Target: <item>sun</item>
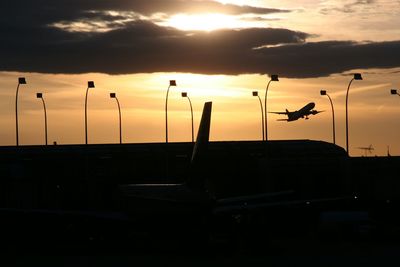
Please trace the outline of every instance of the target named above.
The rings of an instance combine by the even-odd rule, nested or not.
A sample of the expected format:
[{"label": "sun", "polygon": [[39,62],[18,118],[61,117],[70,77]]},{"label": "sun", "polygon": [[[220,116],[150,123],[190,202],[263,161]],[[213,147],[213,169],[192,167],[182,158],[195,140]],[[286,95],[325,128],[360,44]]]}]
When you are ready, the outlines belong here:
[{"label": "sun", "polygon": [[209,14],[200,14],[196,15],[178,14],[173,16],[163,24],[166,26],[170,26],[182,30],[187,31],[192,30],[211,31],[219,29],[228,28],[242,28],[246,26],[238,19],[234,16],[225,15],[221,14],[215,14],[211,13]]}]

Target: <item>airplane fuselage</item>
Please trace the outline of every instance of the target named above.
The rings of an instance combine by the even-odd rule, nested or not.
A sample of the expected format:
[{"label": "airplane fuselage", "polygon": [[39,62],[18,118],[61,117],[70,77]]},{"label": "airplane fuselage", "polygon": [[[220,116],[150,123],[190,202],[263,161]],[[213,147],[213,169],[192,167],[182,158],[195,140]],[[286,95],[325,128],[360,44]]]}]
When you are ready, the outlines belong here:
[{"label": "airplane fuselage", "polygon": [[298,119],[306,117],[306,119],[308,119],[307,115],[313,114],[312,111],[312,110],[315,106],[315,103],[311,102],[299,110],[298,111],[290,112],[288,114],[288,122],[291,121],[298,120]]}]

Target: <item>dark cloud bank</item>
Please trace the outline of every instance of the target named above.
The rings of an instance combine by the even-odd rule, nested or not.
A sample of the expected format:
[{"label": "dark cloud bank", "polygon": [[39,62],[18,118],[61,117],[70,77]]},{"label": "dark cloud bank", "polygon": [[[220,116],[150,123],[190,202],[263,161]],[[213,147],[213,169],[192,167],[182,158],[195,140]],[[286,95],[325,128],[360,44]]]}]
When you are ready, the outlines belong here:
[{"label": "dark cloud bank", "polygon": [[[1,5],[2,14],[0,21],[0,71],[27,71],[47,73],[76,73],[97,72],[115,74],[154,72],[188,72],[208,74],[278,73],[282,76],[299,78],[324,76],[357,68],[383,68],[400,66],[400,41],[372,43],[360,43],[339,41],[306,43],[309,34],[285,29],[269,29],[259,28],[236,30],[222,30],[210,32],[187,32],[167,27],[158,26],[147,20],[136,20],[122,23],[118,22],[117,28],[104,33],[86,32],[69,32],[48,26],[57,22],[80,21],[89,22],[93,20],[100,21],[112,26],[119,19],[123,19],[123,15],[113,16],[101,11],[112,10],[134,11],[141,14],[150,15],[155,12],[172,13],[171,8],[164,3],[176,3],[182,11],[187,10],[187,12],[205,9],[198,1],[147,1],[142,0],[128,1],[59,1],[56,6],[50,1],[40,0],[34,1],[36,8],[29,2],[24,8],[16,9],[20,1],[6,2]],[[241,14],[245,13],[260,14],[283,11],[277,10],[220,4],[210,1],[204,1],[204,6],[214,5],[215,9],[220,8],[231,14]],[[191,2],[196,5],[187,5]]]}]

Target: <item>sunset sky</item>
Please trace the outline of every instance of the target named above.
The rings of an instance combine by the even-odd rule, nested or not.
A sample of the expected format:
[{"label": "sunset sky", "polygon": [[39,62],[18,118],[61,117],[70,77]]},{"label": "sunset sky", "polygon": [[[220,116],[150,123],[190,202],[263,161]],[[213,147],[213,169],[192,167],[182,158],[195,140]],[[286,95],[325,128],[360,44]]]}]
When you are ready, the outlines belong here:
[{"label": "sunset sky", "polygon": [[261,140],[261,114],[258,99],[252,96],[252,91],[257,90],[263,100],[270,74],[279,74],[280,81],[271,83],[268,94],[268,111],[295,111],[310,102],[316,102],[316,109],[325,111],[306,120],[289,122],[276,121],[287,117],[268,113],[268,134],[270,140],[289,139],[308,139],[332,142],[332,116],[329,98],[320,95],[320,90],[325,89],[331,97],[335,108],[337,144],[345,148],[345,102],[346,90],[353,73],[360,72],[365,80],[352,82],[349,97],[349,139],[350,155],[357,156],[365,154],[360,148],[372,145],[375,149],[371,155],[385,156],[389,145],[391,155],[400,155],[400,97],[389,93],[392,88],[400,89],[400,0],[302,0],[298,1],[278,0],[215,1],[211,0],[117,0],[108,1],[88,0],[35,0],[3,0],[0,5],[0,108],[0,145],[15,145],[15,94],[18,77],[25,77],[28,83],[20,87],[18,106],[20,139],[20,145],[42,145],[44,141],[44,119],[42,102],[36,98],[36,92],[43,92],[47,108],[49,143],[55,141],[59,144],[81,144],[85,142],[84,129],[84,100],[88,80],[94,80],[96,88],[90,89],[88,99],[88,129],[89,143],[118,143],[118,111],[116,102],[108,96],[111,91],[117,94],[122,110],[123,141],[127,143],[160,142],[165,141],[165,125],[164,108],[166,91],[170,80],[176,80],[178,87],[171,87],[169,98],[169,138],[171,142],[191,141],[190,109],[188,100],[181,97],[181,92],[187,92],[193,103],[195,126],[197,130],[204,101],[214,101],[210,140]]}]

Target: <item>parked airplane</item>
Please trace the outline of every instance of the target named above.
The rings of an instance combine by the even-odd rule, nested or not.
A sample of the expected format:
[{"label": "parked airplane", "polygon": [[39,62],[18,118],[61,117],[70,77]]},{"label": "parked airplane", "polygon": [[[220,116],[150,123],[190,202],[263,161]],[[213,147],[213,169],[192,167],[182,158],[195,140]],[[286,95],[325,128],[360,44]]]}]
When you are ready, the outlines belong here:
[{"label": "parked airplane", "polygon": [[[202,221],[197,218],[212,215],[211,217],[227,216],[231,218],[239,218],[243,215],[256,214],[260,212],[270,211],[286,213],[286,209],[303,210],[312,207],[317,210],[326,205],[353,202],[356,198],[352,195],[339,195],[331,197],[308,199],[297,196],[295,190],[288,190],[220,198],[216,197],[213,193],[211,184],[216,181],[210,181],[209,178],[214,177],[210,173],[208,158],[208,149],[211,114],[211,102],[205,103],[196,141],[191,158],[190,169],[185,182],[178,184],[119,184],[119,190],[123,209],[128,213],[130,217],[139,222],[143,221],[146,227],[153,223],[160,223],[160,219],[164,225],[174,225],[178,219],[180,225],[185,223],[189,218],[196,218],[196,222]],[[175,223],[168,224],[169,219]]]},{"label": "parked airplane", "polygon": [[312,110],[315,106],[315,103],[311,102],[299,110],[291,112],[286,109],[286,111],[284,112],[268,112],[271,113],[283,115],[287,115],[288,117],[288,119],[278,119],[278,121],[286,121],[288,122],[297,120],[301,118],[309,119],[308,116],[311,115],[315,115],[323,111]]},{"label": "parked airplane", "polygon": [[372,146],[372,144],[371,144],[367,147],[356,147],[359,149],[364,150],[365,154],[366,157],[368,152],[370,155],[374,149]]},{"label": "parked airplane", "polygon": [[[92,185],[97,182],[97,186],[88,187],[87,191],[81,189],[79,182],[71,182],[73,177],[67,176],[69,184],[63,183],[56,179],[61,176],[51,175],[49,185],[43,182],[37,186],[47,192],[53,187],[57,188],[56,201],[44,202],[54,195],[41,193],[36,205],[32,200],[31,194],[24,192],[16,194],[18,201],[15,205],[0,207],[0,218],[8,218],[1,220],[1,229],[12,228],[24,233],[20,236],[40,233],[41,239],[43,234],[34,227],[50,225],[55,229],[70,229],[66,231],[67,238],[70,232],[83,235],[98,231],[101,237],[110,225],[110,235],[115,237],[114,230],[123,236],[127,235],[123,229],[128,229],[142,236],[148,233],[159,235],[168,234],[190,236],[194,234],[202,234],[201,229],[207,230],[210,225],[222,230],[235,229],[237,223],[244,225],[253,225],[247,229],[256,229],[256,225],[265,230],[282,227],[286,230],[310,225],[320,212],[335,208],[352,206],[347,204],[358,201],[351,192],[336,191],[319,194],[323,189],[314,190],[312,180],[313,176],[308,169],[301,187],[298,178],[292,184],[291,175],[282,175],[282,170],[278,173],[268,172],[268,177],[260,176],[260,181],[256,179],[260,175],[256,170],[258,163],[265,169],[263,163],[267,158],[253,154],[250,161],[241,161],[238,169],[231,165],[239,163],[232,158],[227,158],[228,164],[224,163],[227,153],[221,154],[224,159],[216,157],[209,142],[212,102],[207,102],[204,107],[196,141],[188,168],[183,177],[184,183],[154,183],[140,184],[122,180],[117,181],[113,173],[110,177],[112,182],[104,182],[105,178],[93,179],[91,175],[86,179],[78,179]],[[230,182],[223,185],[227,187],[240,178],[248,180],[250,184],[262,185],[261,180],[271,184],[271,190],[246,190],[247,183],[241,183],[241,190],[233,194],[221,195],[213,187],[223,178]],[[137,171],[140,164],[131,164],[129,175],[135,176],[133,181],[155,181],[148,172]],[[52,204],[73,202],[75,195],[78,200],[78,206],[50,206]],[[157,159],[152,158],[145,164],[149,168],[160,168]],[[79,193],[88,197],[87,208],[84,201],[79,198]],[[263,226],[261,222],[271,223],[276,226],[271,228]],[[237,149],[237,145],[231,145],[230,153]],[[134,159],[142,165],[141,156]],[[272,184],[274,175],[279,178]],[[103,200],[109,204],[100,206]],[[308,190],[318,194],[307,194]],[[95,165],[88,165],[97,171]],[[221,165],[220,169],[215,169],[216,165]],[[28,205],[23,205],[26,198]],[[63,196],[67,201],[61,202]],[[186,166],[187,162],[179,164]],[[101,168],[101,173],[107,172]],[[313,216],[304,216],[309,213]],[[141,147],[142,151],[147,152]]]}]

